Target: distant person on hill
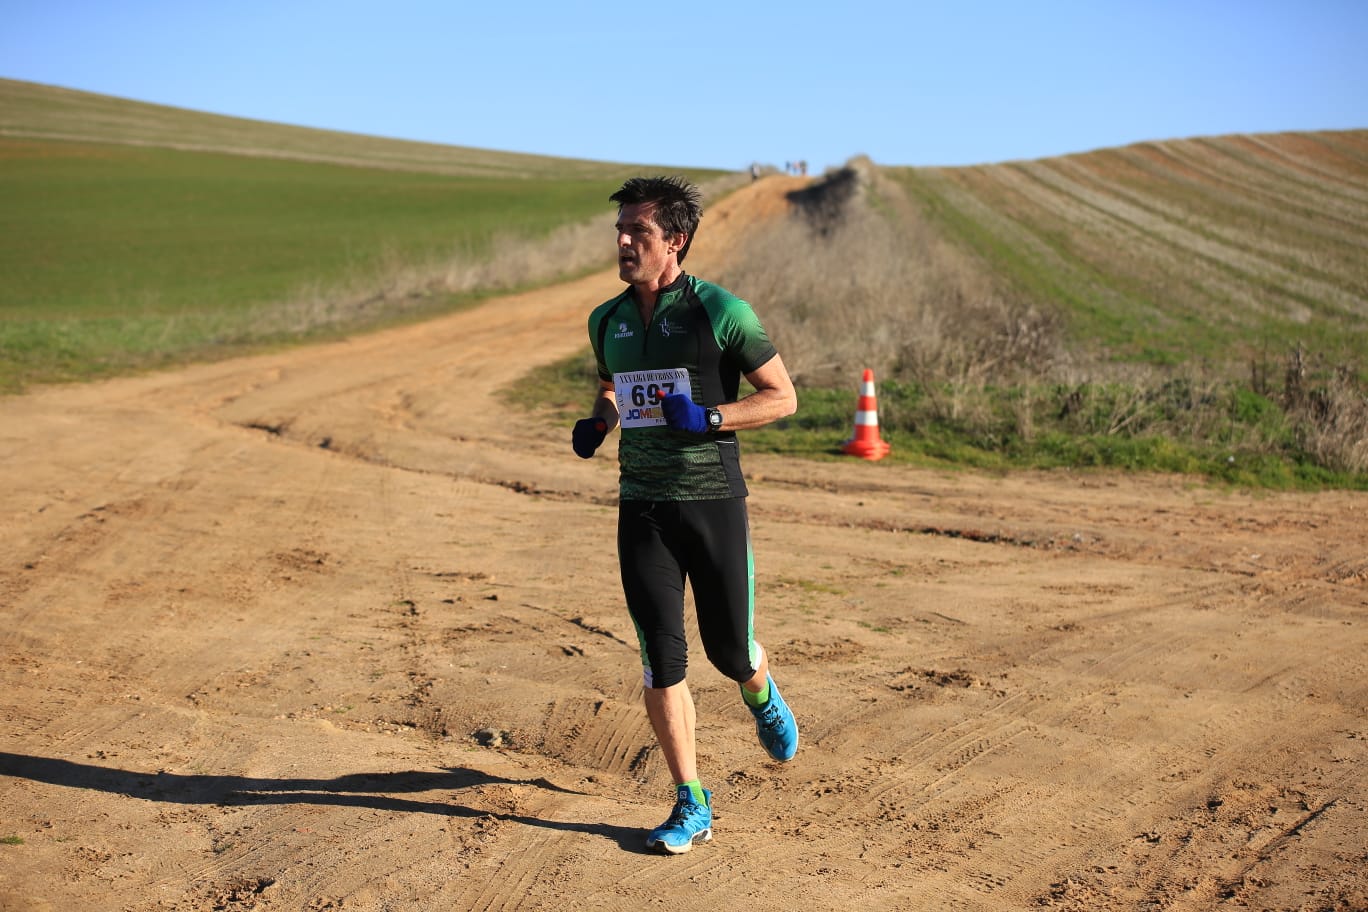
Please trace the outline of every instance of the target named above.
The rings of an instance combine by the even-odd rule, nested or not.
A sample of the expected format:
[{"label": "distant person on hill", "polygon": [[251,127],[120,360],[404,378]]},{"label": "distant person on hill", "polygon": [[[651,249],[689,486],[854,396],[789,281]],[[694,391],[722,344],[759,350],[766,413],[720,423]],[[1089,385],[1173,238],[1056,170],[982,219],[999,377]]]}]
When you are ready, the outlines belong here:
[{"label": "distant person on hill", "polygon": [[[587,328],[597,363],[599,389],[589,417],[575,424],[571,441],[576,455],[589,459],[615,424],[623,427],[619,445],[620,497],[617,542],[622,585],[641,648],[647,713],[675,784],[675,806],[667,821],[649,833],[646,846],[671,854],[687,852],[695,841],[712,839],[712,794],[700,784],[695,751],[695,706],[688,687],[683,585],[687,576],[695,597],[699,631],[707,657],[717,670],[740,685],[740,696],[754,717],[760,742],[772,759],[786,762],[797,753],[798,727],[770,674],[769,655],[754,638],[754,592],[751,542],[736,431],[765,425],[796,412],[796,394],[788,372],[750,305],[721,288],[684,273],[681,267],[702,213],[698,189],[679,178],[632,178],[609,198],[620,207],[616,226],[619,272],[628,288],[592,311]],[[744,375],[755,391],[738,400],[739,379]]]}]

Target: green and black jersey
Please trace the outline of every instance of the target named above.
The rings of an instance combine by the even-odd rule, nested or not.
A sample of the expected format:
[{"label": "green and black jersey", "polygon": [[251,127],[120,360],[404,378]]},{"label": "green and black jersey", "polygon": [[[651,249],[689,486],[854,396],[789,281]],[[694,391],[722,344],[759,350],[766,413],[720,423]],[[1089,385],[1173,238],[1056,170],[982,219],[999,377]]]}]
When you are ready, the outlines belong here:
[{"label": "green and black jersey", "polygon": [[[722,288],[684,273],[661,292],[649,325],[643,325],[632,287],[594,309],[587,326],[601,379],[616,382],[619,401],[641,406],[649,414],[666,392],[659,384],[633,382],[645,372],[686,368],[693,401],[708,407],[736,400],[741,376],[763,366],[777,353],[749,304]],[[744,496],[748,493],[740,470],[738,442],[732,432],[692,434],[660,426],[634,426],[620,407],[623,426],[619,448],[620,495],[623,500],[666,501],[705,500]]]}]

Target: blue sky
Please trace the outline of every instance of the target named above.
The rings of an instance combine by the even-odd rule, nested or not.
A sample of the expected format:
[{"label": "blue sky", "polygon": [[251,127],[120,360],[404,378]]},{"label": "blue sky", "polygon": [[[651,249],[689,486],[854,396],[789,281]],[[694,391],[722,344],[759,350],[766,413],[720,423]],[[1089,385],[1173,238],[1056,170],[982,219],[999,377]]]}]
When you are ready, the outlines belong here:
[{"label": "blue sky", "polygon": [[803,159],[817,172],[863,153],[881,164],[958,165],[1040,157],[1148,140],[1228,133],[1368,128],[1368,0],[1055,2],[747,3],[564,4],[533,0],[333,2],[244,0],[234,3],[44,0],[0,0],[0,76],[263,120],[442,143],[615,161],[730,168]]}]

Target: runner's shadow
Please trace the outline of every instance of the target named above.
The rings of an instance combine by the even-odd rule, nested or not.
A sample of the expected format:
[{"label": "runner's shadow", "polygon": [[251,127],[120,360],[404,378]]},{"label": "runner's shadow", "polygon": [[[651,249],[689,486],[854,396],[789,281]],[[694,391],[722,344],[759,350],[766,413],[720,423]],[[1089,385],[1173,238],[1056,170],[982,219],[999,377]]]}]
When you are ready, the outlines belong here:
[{"label": "runner's shadow", "polygon": [[546,779],[511,779],[467,768],[451,767],[440,770],[350,774],[330,779],[268,778],[159,772],[147,773],[57,759],[0,752],[0,775],[66,787],[102,791],[150,801],[227,806],[306,804],[364,808],[400,813],[424,813],[463,818],[493,818],[554,830],[578,832],[612,839],[625,851],[644,852],[641,830],[601,823],[566,822],[478,809],[452,802],[414,799],[394,796],[439,790],[460,790],[495,784],[530,786],[570,795],[587,794],[553,784]]}]

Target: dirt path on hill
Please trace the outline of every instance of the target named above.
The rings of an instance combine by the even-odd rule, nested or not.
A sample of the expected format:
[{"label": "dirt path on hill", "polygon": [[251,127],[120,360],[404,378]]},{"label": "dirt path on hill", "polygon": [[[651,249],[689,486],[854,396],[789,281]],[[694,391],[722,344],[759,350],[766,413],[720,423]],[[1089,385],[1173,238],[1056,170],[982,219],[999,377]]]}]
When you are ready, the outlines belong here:
[{"label": "dirt path on hill", "polygon": [[[804,730],[801,752],[790,765],[764,762],[734,688],[696,658],[701,768],[717,800],[716,841],[676,859],[642,853],[643,834],[664,817],[671,787],[642,710],[636,648],[616,577],[613,449],[585,463],[569,452],[569,430],[511,410],[493,395],[533,366],[582,348],[587,310],[618,288],[609,273],[425,324],[326,346],[0,400],[0,910],[930,910],[1368,909],[1368,495],[1240,495],[1173,480],[1059,473],[986,477],[849,461],[817,464],[747,456],[758,571],[759,631]],[[783,178],[753,185],[710,212],[690,264],[705,277],[735,234],[782,210]]]}]

